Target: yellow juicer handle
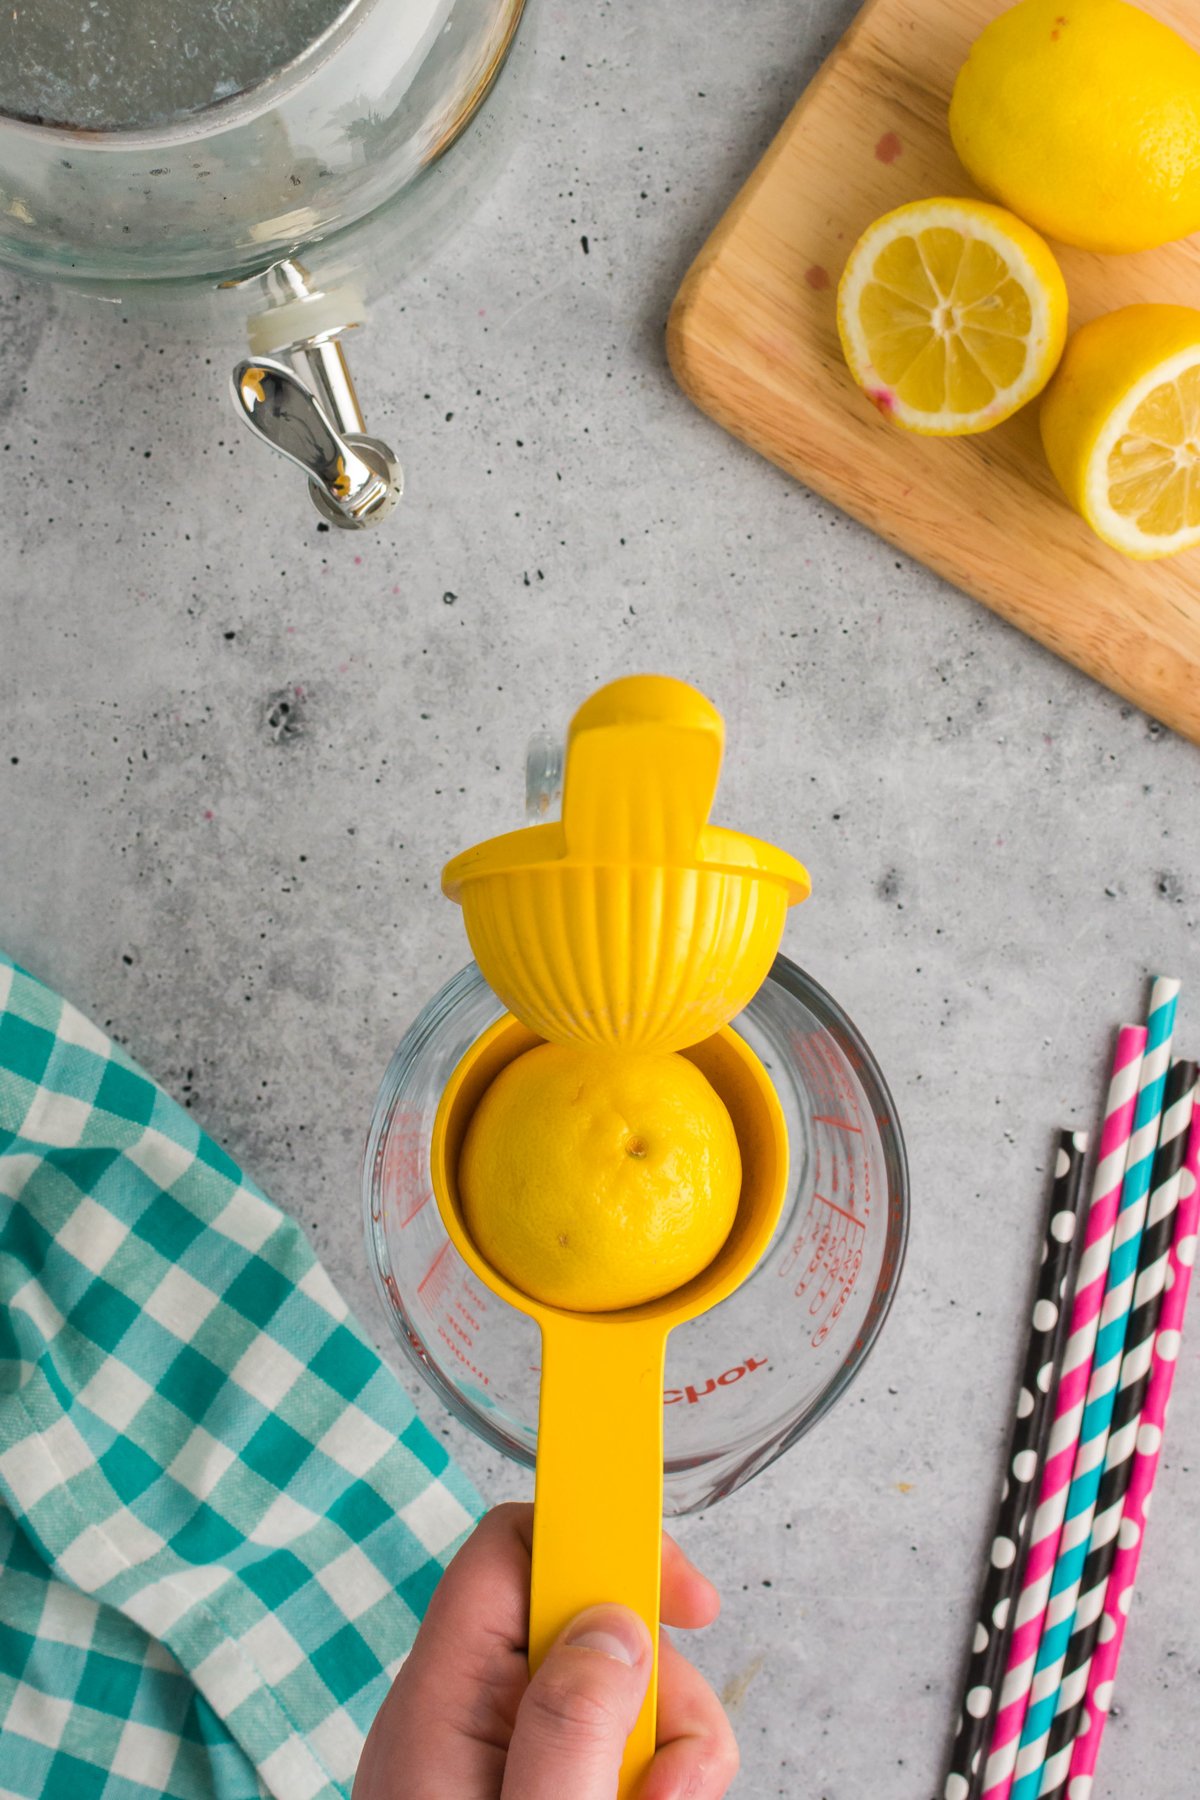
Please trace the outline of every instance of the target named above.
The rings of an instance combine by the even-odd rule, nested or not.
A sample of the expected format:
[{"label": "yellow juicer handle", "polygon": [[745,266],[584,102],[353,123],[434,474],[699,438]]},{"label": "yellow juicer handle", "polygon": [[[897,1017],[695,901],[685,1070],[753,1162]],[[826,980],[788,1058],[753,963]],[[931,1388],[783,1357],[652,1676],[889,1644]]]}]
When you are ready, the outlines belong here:
[{"label": "yellow juicer handle", "polygon": [[669,677],[646,675],[623,678],[599,690],[574,714],[568,734],[561,819],[569,859],[576,862],[620,865],[692,863],[714,802],[724,747],[724,723],[714,706],[693,687]]},{"label": "yellow juicer handle", "polygon": [[531,1671],[536,1668],[557,1636],[578,1613],[595,1604],[620,1603],[639,1613],[649,1630],[654,1648],[650,1685],[622,1763],[617,1800],[631,1800],[655,1753],[656,1734],[663,1486],[663,1395],[667,1322],[659,1318],[607,1320],[584,1315],[543,1312],[541,1381],[532,1562],[529,1653]]}]

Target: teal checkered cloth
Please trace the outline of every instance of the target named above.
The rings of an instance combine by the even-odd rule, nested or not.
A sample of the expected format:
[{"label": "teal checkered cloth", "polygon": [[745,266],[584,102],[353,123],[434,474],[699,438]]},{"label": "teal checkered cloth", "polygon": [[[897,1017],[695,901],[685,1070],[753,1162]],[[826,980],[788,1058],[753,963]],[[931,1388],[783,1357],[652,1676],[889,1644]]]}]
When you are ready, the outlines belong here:
[{"label": "teal checkered cloth", "polygon": [[329,1800],[349,1794],[363,1740],[449,1557],[479,1512],[477,1499],[368,1343],[295,1224],[265,1198],[197,1124],[82,1014],[0,956],[0,1794],[7,1800]]}]

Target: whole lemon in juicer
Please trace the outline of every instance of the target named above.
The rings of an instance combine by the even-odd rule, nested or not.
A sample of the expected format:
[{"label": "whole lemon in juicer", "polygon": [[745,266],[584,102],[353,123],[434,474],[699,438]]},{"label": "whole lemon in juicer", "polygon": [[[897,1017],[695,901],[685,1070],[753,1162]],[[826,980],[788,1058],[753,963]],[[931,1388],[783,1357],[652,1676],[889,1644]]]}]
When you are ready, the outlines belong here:
[{"label": "whole lemon in juicer", "polygon": [[984,191],[1051,238],[1093,251],[1134,252],[1180,238],[1200,230],[1200,56],[1175,30],[1124,0],[1022,0],[990,23],[974,43],[956,81],[948,119],[954,146],[964,166]]},{"label": "whole lemon in juicer", "polygon": [[615,1051],[588,1046],[545,1044],[522,1054],[499,1073],[476,1108],[459,1154],[458,1183],[465,1223],[482,1255],[517,1288],[541,1303],[586,1313],[624,1309],[672,1292],[706,1268],[724,1244],[736,1215],[741,1185],[741,1161],[736,1132],[724,1103],[703,1074],[682,1055]]}]

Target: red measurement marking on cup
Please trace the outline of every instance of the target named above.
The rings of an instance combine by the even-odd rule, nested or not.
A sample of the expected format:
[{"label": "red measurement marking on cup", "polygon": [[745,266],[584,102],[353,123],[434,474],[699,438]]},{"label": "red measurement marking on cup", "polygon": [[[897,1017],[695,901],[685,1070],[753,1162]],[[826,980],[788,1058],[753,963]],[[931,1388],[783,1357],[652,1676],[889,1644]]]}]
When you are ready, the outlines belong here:
[{"label": "red measurement marking on cup", "polygon": [[822,1032],[792,1033],[789,1041],[800,1069],[802,1083],[812,1104],[812,1179],[819,1198],[861,1222],[869,1219],[871,1206],[870,1169],[860,1097],[850,1069],[842,1062]]},{"label": "red measurement marking on cup", "polygon": [[469,1293],[465,1285],[455,1300],[455,1311],[467,1329],[474,1333],[480,1331],[482,1322],[478,1315],[487,1310],[486,1306],[480,1303],[479,1298]]},{"label": "red measurement marking on cup", "polygon": [[440,1323],[437,1328],[439,1336],[459,1362],[485,1387],[490,1386],[490,1377],[473,1362],[466,1349],[451,1336]]},{"label": "red measurement marking on cup", "polygon": [[814,1194],[814,1201],[827,1208],[833,1213],[838,1214],[844,1219],[852,1223],[857,1224],[853,1214],[820,1194]]},{"label": "red measurement marking on cup", "polygon": [[489,1377],[473,1360],[474,1343],[482,1325],[482,1317],[488,1309],[486,1296],[461,1265],[450,1254],[452,1246],[446,1241],[435,1255],[417,1288],[418,1295],[433,1319],[437,1335],[458,1361],[485,1386],[491,1385]]},{"label": "red measurement marking on cup", "polygon": [[390,1121],[383,1173],[384,1200],[395,1209],[401,1230],[410,1224],[433,1196],[426,1163],[425,1131],[421,1117],[418,1113],[397,1112]]},{"label": "red measurement marking on cup", "polygon": [[869,1220],[871,1203],[870,1164],[855,1139],[835,1138],[829,1132],[814,1131],[812,1141],[812,1178],[817,1197],[863,1223]]},{"label": "red measurement marking on cup", "polygon": [[436,1254],[418,1285],[417,1292],[424,1300],[427,1306],[432,1312],[439,1303],[452,1271],[446,1267],[446,1258],[451,1246],[447,1240]]},{"label": "red measurement marking on cup", "polygon": [[806,1304],[814,1328],[809,1346],[817,1349],[826,1339],[847,1305],[861,1269],[866,1230],[860,1219],[820,1194],[814,1194],[805,1224],[786,1250],[777,1270],[781,1278],[795,1278],[794,1296]]},{"label": "red measurement marking on cup", "polygon": [[861,1134],[862,1126],[845,1119],[823,1114],[813,1114],[813,1122],[825,1124],[835,1128]]},{"label": "red measurement marking on cup", "polygon": [[839,1128],[861,1133],[862,1119],[857,1088],[849,1070],[835,1054],[822,1033],[791,1032],[789,1036],[790,1046],[800,1066],[804,1085],[813,1104],[815,1120]]}]

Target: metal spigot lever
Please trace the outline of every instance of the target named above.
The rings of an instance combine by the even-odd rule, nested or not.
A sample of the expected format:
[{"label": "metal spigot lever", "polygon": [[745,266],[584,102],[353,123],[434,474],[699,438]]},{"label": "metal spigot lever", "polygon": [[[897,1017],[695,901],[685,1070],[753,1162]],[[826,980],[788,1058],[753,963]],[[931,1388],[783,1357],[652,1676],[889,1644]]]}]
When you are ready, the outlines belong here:
[{"label": "metal spigot lever", "polygon": [[233,397],[241,417],[262,438],[307,472],[313,504],[331,524],[344,528],[360,528],[378,521],[395,507],[404,488],[401,467],[386,443],[367,435],[350,371],[339,341],[340,332],[333,331],[287,346],[283,358],[265,355],[237,363],[232,376]]}]

